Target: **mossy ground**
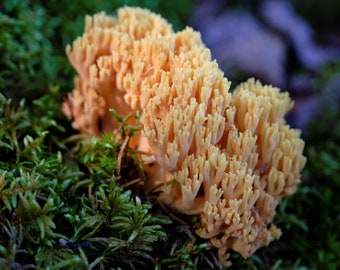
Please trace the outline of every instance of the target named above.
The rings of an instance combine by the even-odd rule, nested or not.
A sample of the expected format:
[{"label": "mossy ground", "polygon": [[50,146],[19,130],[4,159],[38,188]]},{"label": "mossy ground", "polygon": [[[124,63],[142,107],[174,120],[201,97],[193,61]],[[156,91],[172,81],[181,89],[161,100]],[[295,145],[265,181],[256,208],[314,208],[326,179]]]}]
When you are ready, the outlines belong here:
[{"label": "mossy ground", "polygon": [[[61,103],[66,92],[72,89],[74,73],[64,53],[65,45],[82,32],[84,15],[104,10],[108,13],[114,13],[115,9],[123,4],[143,6],[160,13],[174,24],[175,28],[182,29],[195,1],[97,1],[95,6],[92,1],[37,1],[5,1],[0,2],[0,229],[0,269],[166,269],[210,269],[219,267],[216,257],[207,247],[205,241],[196,237],[194,233],[195,218],[181,217],[173,218],[156,203],[156,194],[145,194],[142,184],[144,176],[137,153],[127,147],[123,147],[124,140],[136,132],[136,127],[126,125],[125,119],[113,114],[120,123],[120,141],[112,134],[105,134],[102,138],[84,139],[71,128],[70,123],[61,113]],[[263,248],[246,260],[232,253],[234,269],[335,269],[339,268],[340,248],[340,204],[337,196],[340,191],[340,133],[339,86],[331,93],[327,90],[329,82],[339,79],[340,65],[336,63],[329,63],[315,81],[315,89],[325,105],[304,133],[306,144],[305,153],[308,159],[298,191],[293,196],[285,198],[277,210],[276,224],[284,230],[282,238]]]}]

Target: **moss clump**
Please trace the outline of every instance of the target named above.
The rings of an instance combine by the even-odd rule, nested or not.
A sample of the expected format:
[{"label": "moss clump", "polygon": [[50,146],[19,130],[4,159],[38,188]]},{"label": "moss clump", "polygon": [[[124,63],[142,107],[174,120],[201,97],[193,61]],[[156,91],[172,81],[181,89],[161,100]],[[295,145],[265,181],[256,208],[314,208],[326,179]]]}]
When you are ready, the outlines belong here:
[{"label": "moss clump", "polygon": [[[0,143],[1,158],[0,163],[0,263],[1,269],[8,269],[17,265],[30,268],[57,269],[69,266],[85,269],[96,266],[103,270],[108,265],[133,266],[154,261],[151,255],[153,247],[160,237],[166,237],[161,225],[170,223],[169,219],[156,213],[150,214],[151,204],[147,202],[146,197],[142,199],[130,191],[123,189],[116,180],[117,172],[117,157],[121,144],[115,140],[114,134],[107,134],[101,138],[95,138],[90,141],[80,140],[69,142],[56,141],[54,136],[65,130],[52,119],[41,119],[33,112],[38,112],[44,103],[36,100],[34,110],[27,109],[22,101],[16,110],[11,106],[11,102],[0,95],[1,108],[0,117],[1,124]],[[130,158],[126,148],[119,181],[130,182],[128,170],[134,168],[125,166]],[[137,161],[130,160],[131,165]]]}]

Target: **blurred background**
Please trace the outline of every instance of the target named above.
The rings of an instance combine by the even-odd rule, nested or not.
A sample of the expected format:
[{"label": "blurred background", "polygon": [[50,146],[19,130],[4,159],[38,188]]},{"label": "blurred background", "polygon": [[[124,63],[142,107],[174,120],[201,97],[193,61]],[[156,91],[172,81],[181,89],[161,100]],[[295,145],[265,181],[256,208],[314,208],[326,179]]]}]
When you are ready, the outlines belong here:
[{"label": "blurred background", "polygon": [[180,30],[188,25],[201,32],[202,38],[228,79],[232,82],[232,87],[250,77],[254,77],[267,84],[271,84],[289,92],[296,105],[286,118],[289,124],[302,130],[302,135],[306,142],[305,153],[308,160],[297,194],[285,201],[278,210],[279,214],[276,222],[283,230],[282,240],[276,242],[261,256],[261,250],[255,264],[259,265],[269,257],[276,258],[276,269],[338,269],[340,265],[340,203],[338,198],[340,191],[340,1],[298,0],[178,0],[174,1],[152,0],[48,0],[1,0],[0,5],[0,91],[15,101],[25,97],[29,102],[45,93],[52,87],[59,92],[53,96],[61,102],[64,95],[72,90],[74,73],[65,55],[65,46],[70,43],[83,32],[85,14],[92,14],[104,10],[108,14],[114,14],[117,8],[125,5],[145,7],[160,14],[173,24],[175,31]]},{"label": "blurred background", "polygon": [[[100,0],[96,1],[84,0],[52,0],[48,1],[34,0],[5,0],[0,3],[0,82],[0,89],[10,96],[21,96],[27,93],[41,94],[50,83],[60,84],[63,91],[68,91],[71,86],[65,86],[73,75],[65,57],[65,46],[82,33],[84,25],[84,16],[104,10],[109,14],[113,14],[118,7],[126,5],[144,7],[160,14],[172,23],[175,30],[180,30],[188,25],[201,32],[204,43],[211,49],[212,57],[217,60],[226,77],[233,82],[233,87],[251,76],[290,92],[297,104],[288,119],[295,127],[304,128],[310,119],[321,110],[321,103],[339,103],[340,17],[340,2],[336,0],[328,0],[326,4],[316,0],[303,1],[299,0],[276,1],[272,0],[190,0],[172,1],[150,0]],[[321,88],[328,93],[324,96],[320,92]],[[31,79],[39,76],[39,80]]]},{"label": "blurred background", "polygon": [[338,63],[340,56],[340,1],[329,1],[325,4],[318,1],[300,1],[296,0],[286,1],[219,1],[214,1],[198,1],[190,21],[191,25],[202,33],[202,37],[228,78],[237,83],[251,76],[290,92],[296,103],[294,111],[290,114],[289,119],[294,126],[304,128],[307,123],[320,108],[321,101],[315,91],[329,70],[334,68],[334,72],[338,74],[324,86],[331,93],[333,98],[339,101],[339,88],[340,84]]}]

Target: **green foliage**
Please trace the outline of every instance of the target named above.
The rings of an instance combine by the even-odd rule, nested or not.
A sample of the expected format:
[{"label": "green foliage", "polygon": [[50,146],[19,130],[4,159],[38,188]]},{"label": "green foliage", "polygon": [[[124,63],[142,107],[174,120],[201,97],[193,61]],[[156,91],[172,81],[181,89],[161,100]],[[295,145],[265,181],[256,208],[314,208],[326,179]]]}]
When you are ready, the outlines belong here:
[{"label": "green foliage", "polygon": [[304,253],[309,255],[307,256],[300,255],[306,262],[311,262],[311,266],[318,269],[337,269],[340,255],[340,234],[338,229],[340,224],[340,205],[338,201],[338,195],[340,191],[340,91],[338,82],[340,81],[340,62],[328,64],[320,75],[316,85],[321,89],[320,96],[322,103],[321,109],[319,113],[311,123],[306,140],[307,147],[306,152],[308,160],[308,165],[304,172],[305,185],[308,192],[309,198],[304,199],[300,214],[307,219],[308,235],[300,236],[301,239],[306,241]]},{"label": "green foliage", "polygon": [[293,264],[298,269],[304,266],[304,269],[338,269],[340,253],[340,234],[338,229],[340,224],[340,207],[338,196],[340,188],[340,95],[339,81],[340,77],[340,63],[331,63],[325,67],[315,82],[315,86],[320,96],[321,106],[319,111],[314,118],[305,133],[307,164],[303,172],[302,182],[294,196],[284,199],[278,210],[277,223],[284,230],[281,240],[272,244],[272,250],[275,256],[281,260],[279,269],[292,269]]},{"label": "green foliage", "polygon": [[31,3],[35,5],[44,7],[48,14],[56,20],[56,28],[61,35],[55,36],[55,40],[62,50],[66,45],[71,43],[74,38],[82,34],[84,27],[84,18],[87,14],[91,15],[98,12],[104,11],[108,14],[114,14],[117,8],[124,6],[136,6],[146,8],[160,14],[170,22],[177,30],[182,29],[186,22],[192,11],[194,0],[188,0],[165,1],[155,0],[114,0],[110,1],[102,0],[97,0],[95,4],[90,0],[76,0],[72,1],[64,0],[53,0],[47,1],[35,0],[31,0]]},{"label": "green foliage", "polygon": [[125,5],[145,7],[162,15],[172,23],[175,29],[182,29],[192,10],[194,0],[174,1],[123,0],[115,0],[111,1],[99,0],[94,4],[92,0],[51,0],[47,1],[35,0],[2,0],[0,4],[0,91],[15,100],[24,97],[32,99],[40,96],[46,92],[50,86],[57,85],[63,93],[71,91],[74,73],[65,55],[65,46],[72,43],[75,38],[83,33],[84,25],[84,18],[86,14],[92,15],[97,12],[104,11],[108,14],[114,14],[117,8]]},{"label": "green foliage", "polygon": [[[152,250],[151,245],[161,237],[166,237],[165,233],[161,231],[161,224],[168,221],[165,217],[162,219],[156,215],[152,216],[148,212],[150,205],[140,203],[139,199],[132,200],[129,192],[123,193],[117,190],[111,190],[110,185],[98,189],[94,196],[92,204],[94,208],[87,208],[93,212],[87,216],[85,224],[89,222],[96,229],[87,233],[85,238],[89,236],[89,241],[103,249],[102,257],[106,265],[125,266],[129,265],[131,267],[140,264],[150,263],[153,259],[150,254]],[[98,217],[97,208],[102,207],[104,211]],[[97,222],[104,222],[103,225]],[[99,224],[101,229],[97,229]]]},{"label": "green foliage", "polygon": [[0,90],[5,91],[8,96],[12,96],[16,95],[21,96],[36,91],[38,92],[48,88],[49,83],[53,80],[56,71],[52,54],[52,46],[48,38],[51,37],[54,21],[47,17],[45,10],[41,7],[37,6],[33,8],[29,8],[27,1],[16,0],[14,1],[1,1],[0,6]]},{"label": "green foliage", "polygon": [[179,216],[175,216],[169,215],[173,218],[174,222],[166,226],[165,229],[167,236],[166,241],[161,243],[154,256],[157,260],[153,269],[223,269],[222,264],[218,261],[216,250],[211,248],[205,239],[200,238],[194,233],[194,229],[198,220],[197,217]]},{"label": "green foliage", "polygon": [[[101,138],[94,138],[89,141],[83,139],[59,141],[49,133],[60,134],[65,130],[50,118],[58,115],[60,108],[53,112],[57,107],[51,102],[50,107],[51,111],[41,118],[40,113],[44,106],[47,97],[52,98],[55,88],[48,95],[34,101],[34,109],[28,109],[23,100],[15,110],[10,101],[1,95],[0,118],[1,127],[0,140],[0,150],[1,154],[0,162],[0,268],[21,267],[44,269],[107,269],[112,266],[133,268],[137,265],[153,261],[152,255],[154,245],[162,238],[166,236],[162,226],[169,223],[169,219],[156,213],[150,214],[151,206],[146,197],[142,199],[128,191],[124,191],[118,184],[118,178],[124,183],[134,179],[128,178],[131,174],[123,172],[134,169],[123,164],[134,164],[139,171],[134,159],[129,163],[128,148],[120,152],[121,144],[115,139],[118,134],[107,134]],[[117,175],[117,161],[119,153],[125,153],[122,166],[121,175]],[[122,119],[122,130],[131,135],[136,128],[128,125]],[[120,134],[124,142],[126,135]]]}]

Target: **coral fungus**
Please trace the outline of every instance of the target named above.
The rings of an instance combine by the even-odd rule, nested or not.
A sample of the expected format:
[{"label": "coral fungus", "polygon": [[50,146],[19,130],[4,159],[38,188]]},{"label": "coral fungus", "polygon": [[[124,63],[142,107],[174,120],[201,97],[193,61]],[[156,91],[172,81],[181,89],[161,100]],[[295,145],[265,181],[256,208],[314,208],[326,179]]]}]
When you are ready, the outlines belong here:
[{"label": "coral fungus", "polygon": [[75,79],[75,88],[64,103],[63,110],[66,115],[74,119],[73,124],[74,128],[89,136],[98,135],[103,131],[112,131],[117,127],[114,123],[108,109],[113,107],[119,114],[126,114],[132,111],[129,105],[125,103],[123,97],[126,92],[123,85],[123,80],[126,75],[132,72],[132,63],[136,60],[133,55],[136,40],[142,40],[147,37],[152,35],[157,36],[170,34],[172,30],[171,26],[162,18],[146,10],[138,8],[123,8],[118,10],[118,18],[108,16],[103,12],[92,16],[85,17],[85,31],[84,35],[73,42],[72,46],[68,45],[65,50],[70,62],[79,75]]},{"label": "coral fungus", "polygon": [[200,215],[198,235],[209,240],[218,250],[219,257],[223,264],[228,265],[229,250],[237,251],[244,257],[248,257],[261,247],[280,236],[281,231],[272,224],[276,208],[283,196],[294,193],[306,160],[303,155],[304,142],[300,138],[300,131],[288,127],[283,116],[294,106],[287,93],[281,93],[278,89],[251,79],[237,87],[233,93],[229,92],[230,84],[216,62],[211,60],[210,51],[202,42],[199,34],[190,28],[174,33],[168,23],[160,17],[146,10],[135,8],[123,8],[118,11],[118,18],[109,17],[103,13],[86,18],[85,34],[66,49],[70,61],[78,73],[74,90],[64,104],[64,113],[73,118],[73,127],[90,136],[113,130],[116,126],[108,115],[108,109],[112,107],[122,115],[140,109],[143,115],[139,121],[142,131],[140,141],[147,140],[148,162],[154,162],[153,175],[149,180],[148,187],[162,183],[162,193],[159,199],[174,210],[185,214]]}]

